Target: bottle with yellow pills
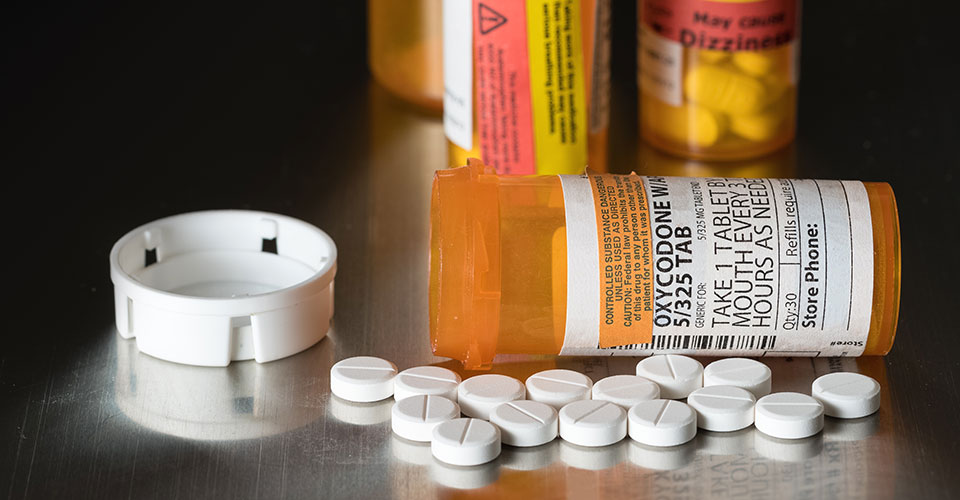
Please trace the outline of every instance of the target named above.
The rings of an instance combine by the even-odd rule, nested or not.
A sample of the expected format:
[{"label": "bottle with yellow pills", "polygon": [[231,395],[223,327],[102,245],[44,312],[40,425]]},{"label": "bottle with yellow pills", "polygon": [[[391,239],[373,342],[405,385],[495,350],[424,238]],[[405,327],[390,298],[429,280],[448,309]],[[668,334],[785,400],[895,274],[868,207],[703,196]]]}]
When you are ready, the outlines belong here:
[{"label": "bottle with yellow pills", "polygon": [[799,46],[799,0],[639,0],[638,55],[638,74],[641,136],[655,147],[673,154],[705,160],[738,160],[764,155],[789,144],[795,136]]}]

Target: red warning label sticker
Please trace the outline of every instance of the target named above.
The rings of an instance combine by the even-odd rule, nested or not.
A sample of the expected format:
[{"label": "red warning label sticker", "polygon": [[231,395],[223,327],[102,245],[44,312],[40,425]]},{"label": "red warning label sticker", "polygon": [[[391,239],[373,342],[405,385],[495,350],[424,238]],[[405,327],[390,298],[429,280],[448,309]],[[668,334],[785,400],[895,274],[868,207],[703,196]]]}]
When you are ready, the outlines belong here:
[{"label": "red warning label sticker", "polygon": [[479,21],[479,27],[480,33],[485,35],[506,23],[506,18],[501,14],[483,3],[480,3],[478,9]]},{"label": "red warning label sticker", "polygon": [[535,165],[527,39],[525,2],[510,0],[474,0],[474,49],[476,97],[476,114],[481,156],[487,164],[495,167],[500,174],[535,174]]},{"label": "red warning label sticker", "polygon": [[787,44],[797,38],[797,0],[763,0],[752,2],[722,2],[706,0],[643,0],[640,22],[660,36],[681,43],[683,47],[731,52],[750,50],[767,50]]}]

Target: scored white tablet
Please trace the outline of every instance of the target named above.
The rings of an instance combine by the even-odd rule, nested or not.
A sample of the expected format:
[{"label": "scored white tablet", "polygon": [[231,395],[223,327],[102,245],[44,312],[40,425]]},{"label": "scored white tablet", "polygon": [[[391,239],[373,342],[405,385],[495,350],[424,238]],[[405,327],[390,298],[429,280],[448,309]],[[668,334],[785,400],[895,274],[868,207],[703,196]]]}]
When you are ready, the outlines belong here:
[{"label": "scored white tablet", "polygon": [[380,358],[368,356],[358,356],[345,359],[338,362],[331,367],[330,380],[331,391],[337,396],[345,400],[355,402],[368,402],[379,401],[391,397],[394,391],[394,379],[397,373],[397,367],[391,362]]},{"label": "scored white tablet", "polygon": [[457,404],[442,396],[418,395],[403,399],[395,403],[391,413],[392,419],[391,423],[392,429],[399,436],[412,441],[426,442],[431,440],[434,427],[443,422],[460,417],[460,410]]},{"label": "scored white tablet", "polygon": [[454,402],[458,399],[457,389],[461,379],[457,373],[445,368],[433,366],[419,366],[404,370],[398,374],[394,381],[394,396],[397,401],[416,395],[433,395],[442,396]]},{"label": "scored white tablet", "polygon": [[550,442],[558,436],[558,412],[551,406],[541,402],[526,400],[518,400],[498,405],[490,414],[490,421],[501,429],[501,439],[503,444],[520,447],[529,447],[538,446]]},{"label": "scored white tablet", "polygon": [[728,432],[746,428],[754,423],[754,408],[756,400],[751,392],[740,387],[717,385],[702,388],[695,391],[687,397],[687,404],[697,412],[697,426],[703,429],[718,432]]},{"label": "scored white tablet", "polygon": [[490,414],[495,407],[503,403],[516,400],[521,400],[525,398],[525,385],[518,380],[508,376],[497,374],[484,374],[469,378],[461,383],[458,388],[458,400],[462,412],[467,416],[489,420]]},{"label": "scored white tablet", "polygon": [[727,358],[712,362],[704,368],[703,377],[703,386],[723,385],[740,387],[751,392],[756,398],[760,398],[770,393],[771,389],[772,375],[770,368],[763,363],[749,358]]},{"label": "scored white tablet", "polygon": [[443,462],[454,465],[465,466],[479,465],[493,460],[499,456],[501,449],[500,431],[495,425],[483,420],[472,418],[459,418],[441,423],[434,428],[431,443],[431,450],[434,457]]},{"label": "scored white tablet", "polygon": [[592,399],[597,400],[609,401],[622,407],[627,410],[634,405],[642,401],[652,400],[660,398],[660,388],[656,383],[646,378],[634,375],[613,375],[600,380],[592,388]]},{"label": "scored white tablet", "polygon": [[623,408],[607,401],[587,400],[583,400],[569,403],[559,411],[559,434],[565,440],[577,445],[589,447],[610,445],[621,440],[626,436],[627,430],[626,413]]},{"label": "scored white tablet", "polygon": [[681,402],[663,399],[640,402],[628,411],[630,437],[636,441],[643,444],[662,447],[675,446],[689,441],[695,437],[697,429],[697,413],[689,406]]},{"label": "scored white tablet", "polygon": [[558,410],[568,403],[579,400],[590,399],[592,385],[592,381],[588,376],[571,370],[561,369],[552,369],[539,372],[529,377],[526,381],[526,388],[527,398],[551,405]]},{"label": "scored white tablet", "polygon": [[758,400],[755,409],[755,425],[758,430],[773,437],[784,439],[798,439],[808,437],[816,434],[822,430],[824,421],[824,412],[823,407],[818,401],[811,397],[803,394],[792,392],[781,392],[768,395]]},{"label": "scored white tablet", "polygon": [[880,401],[880,385],[871,377],[857,373],[849,372],[840,372],[824,375],[816,379],[812,385],[812,397],[817,400],[823,405],[825,414],[832,417],[849,419],[863,417],[874,413],[879,409]]},{"label": "scored white tablet", "polygon": [[681,399],[686,398],[688,394],[703,386],[703,368],[699,361],[686,356],[669,354],[671,355],[656,355],[641,360],[636,366],[636,375],[656,382],[660,388],[660,397],[664,399]]}]

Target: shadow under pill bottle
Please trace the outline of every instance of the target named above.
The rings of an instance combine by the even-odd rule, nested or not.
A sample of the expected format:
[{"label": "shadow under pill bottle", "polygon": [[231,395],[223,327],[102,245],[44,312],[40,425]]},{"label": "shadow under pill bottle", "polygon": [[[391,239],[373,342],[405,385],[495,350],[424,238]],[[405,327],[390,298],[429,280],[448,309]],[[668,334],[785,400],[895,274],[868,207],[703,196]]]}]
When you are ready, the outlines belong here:
[{"label": "shadow under pill bottle", "polygon": [[582,175],[508,176],[472,159],[469,166],[436,171],[432,188],[429,309],[430,341],[434,354],[462,361],[466,369],[488,369],[497,354],[623,355],[638,356],[667,353],[713,356],[784,356],[799,357],[885,355],[892,347],[899,310],[900,274],[899,223],[893,189],[883,182],[718,177],[698,178],[606,174],[590,171]]},{"label": "shadow under pill bottle", "polygon": [[638,70],[640,133],[643,139],[663,151],[686,157],[709,160],[739,160],[765,155],[792,142],[795,136],[800,39],[800,0],[638,0]]},{"label": "shadow under pill bottle", "polygon": [[445,0],[443,20],[444,128],[448,140],[449,166],[465,165],[468,158],[479,158],[501,173],[519,175],[577,173],[586,165],[606,171],[609,120],[611,0],[522,0]]}]

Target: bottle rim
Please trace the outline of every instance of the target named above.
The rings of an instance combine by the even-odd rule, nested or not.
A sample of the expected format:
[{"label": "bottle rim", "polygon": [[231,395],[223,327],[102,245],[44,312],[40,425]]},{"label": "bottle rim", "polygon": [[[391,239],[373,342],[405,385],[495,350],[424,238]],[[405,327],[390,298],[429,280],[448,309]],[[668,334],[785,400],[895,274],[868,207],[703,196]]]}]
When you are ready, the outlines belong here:
[{"label": "bottle rim", "polygon": [[484,165],[478,160],[470,159],[467,166],[437,171],[434,177],[431,197],[429,323],[432,351],[437,355],[461,360],[467,370],[489,367],[495,355],[499,327],[500,287],[499,181],[493,168]]}]

